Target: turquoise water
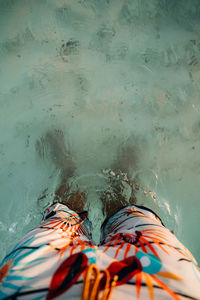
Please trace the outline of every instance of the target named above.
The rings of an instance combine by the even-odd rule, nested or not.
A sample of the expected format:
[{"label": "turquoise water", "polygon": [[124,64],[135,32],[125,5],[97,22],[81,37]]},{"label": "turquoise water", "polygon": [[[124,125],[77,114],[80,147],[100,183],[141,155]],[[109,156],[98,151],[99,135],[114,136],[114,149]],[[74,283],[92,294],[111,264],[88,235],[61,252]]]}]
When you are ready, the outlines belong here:
[{"label": "turquoise water", "polygon": [[[165,223],[192,252],[200,263],[199,215],[200,209],[199,193],[200,165],[199,153],[200,145],[200,40],[199,36],[200,24],[200,4],[198,0],[183,1],[167,0],[135,0],[131,1],[107,0],[0,0],[0,110],[1,114],[0,123],[0,178],[1,182],[0,197],[0,212],[1,258],[20,237],[40,221],[43,208],[53,199],[55,190],[61,182],[66,163],[70,163],[66,158],[64,151],[69,151],[76,169],[71,183],[73,188],[78,188],[87,192],[90,217],[94,225],[94,238],[98,241],[100,225],[103,219],[102,206],[99,195],[108,185],[102,170],[106,168],[120,167],[129,170],[130,178],[141,187],[136,193],[137,203],[149,206],[159,214]],[[54,151],[50,149],[55,138],[61,143]],[[37,198],[43,196],[43,200],[38,203]]]}]

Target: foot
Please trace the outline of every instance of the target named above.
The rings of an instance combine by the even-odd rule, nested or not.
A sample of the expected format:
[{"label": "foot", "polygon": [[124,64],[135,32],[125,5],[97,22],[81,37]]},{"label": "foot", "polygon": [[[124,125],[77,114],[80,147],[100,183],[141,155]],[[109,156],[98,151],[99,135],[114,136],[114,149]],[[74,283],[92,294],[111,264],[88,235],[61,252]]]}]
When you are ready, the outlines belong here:
[{"label": "foot", "polygon": [[117,150],[116,158],[113,162],[111,166],[111,168],[114,172],[118,172],[119,170],[124,173],[127,173],[130,178],[132,175],[132,171],[136,169],[137,167],[140,150],[138,147],[138,145],[137,138],[133,136],[130,136],[126,142],[127,143],[124,143],[120,144]]},{"label": "foot", "polygon": [[36,150],[39,155],[42,159],[46,158],[51,160],[55,166],[55,167],[61,171],[61,175],[60,179],[61,183],[62,184],[67,182],[69,178],[73,176],[76,169],[73,160],[73,156],[72,156],[70,144],[66,148],[64,137],[62,130],[57,129],[55,130],[49,131],[36,142]]}]

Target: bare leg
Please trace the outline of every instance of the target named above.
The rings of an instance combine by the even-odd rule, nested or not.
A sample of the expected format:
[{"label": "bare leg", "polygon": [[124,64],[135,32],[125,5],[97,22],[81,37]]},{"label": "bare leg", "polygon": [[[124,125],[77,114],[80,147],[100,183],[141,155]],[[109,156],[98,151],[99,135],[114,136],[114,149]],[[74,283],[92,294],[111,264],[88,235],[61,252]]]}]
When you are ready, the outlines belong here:
[{"label": "bare leg", "polygon": [[[105,171],[107,172],[108,179],[109,181],[109,185],[108,189],[101,194],[100,198],[102,202],[103,206],[103,211],[104,215],[108,218],[119,210],[124,206],[136,204],[136,200],[135,196],[136,186],[135,184],[131,182],[126,173],[120,172],[122,171],[115,172],[110,169],[110,170]],[[129,189],[129,193],[127,196],[127,189]]]},{"label": "bare leg", "polygon": [[132,173],[132,171],[136,169],[138,162],[138,158],[140,151],[140,150],[137,145],[138,143],[137,138],[135,137],[130,137],[126,142],[125,144],[120,144],[118,148],[117,147],[117,152],[116,159],[111,166],[111,169],[115,172],[121,171],[122,172],[127,174],[129,178],[131,177]]},{"label": "bare leg", "polygon": [[[104,215],[108,217],[112,215],[116,212],[121,208],[128,205],[132,205],[136,204],[136,194],[139,188],[138,184],[135,182],[138,178],[131,179],[132,173],[137,167],[138,163],[138,158],[140,151],[138,144],[138,138],[134,136],[128,139],[125,144],[120,145],[117,150],[117,153],[115,161],[112,164],[108,172],[109,188],[102,193],[100,197],[102,201]],[[125,192],[127,189],[127,184],[129,187],[129,192],[131,188],[131,192],[128,197]]]},{"label": "bare leg", "polygon": [[[55,197],[54,201],[66,204],[69,208],[78,212],[83,211],[85,200],[86,202],[86,195],[82,192],[78,191],[75,193],[69,193],[69,178],[73,177],[76,169],[75,165],[73,161],[73,156],[72,156],[70,144],[66,147],[64,137],[63,131],[55,129],[57,130],[49,131],[42,137],[36,142],[36,150],[39,155],[43,160],[47,156],[48,159],[51,159],[57,169],[61,170],[60,181],[58,187],[55,192]],[[45,198],[43,196],[38,199]]]}]

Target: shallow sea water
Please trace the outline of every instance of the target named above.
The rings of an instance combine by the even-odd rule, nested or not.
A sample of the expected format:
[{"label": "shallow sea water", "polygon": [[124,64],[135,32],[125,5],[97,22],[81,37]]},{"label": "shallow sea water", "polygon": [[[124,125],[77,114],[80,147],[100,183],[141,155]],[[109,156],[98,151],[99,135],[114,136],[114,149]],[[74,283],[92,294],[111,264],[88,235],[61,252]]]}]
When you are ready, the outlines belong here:
[{"label": "shallow sea water", "polygon": [[[0,259],[4,256],[9,249],[19,238],[40,221],[43,208],[52,201],[63,171],[62,152],[60,158],[55,158],[46,139],[48,133],[60,140],[63,147],[69,151],[76,168],[71,185],[87,192],[88,200],[89,214],[94,226],[94,238],[98,241],[100,224],[104,218],[99,193],[107,187],[107,181],[101,169],[123,166],[129,168],[130,178],[139,185],[140,189],[136,194],[137,202],[153,209],[159,214],[163,221],[192,252],[200,264],[199,214],[200,210],[199,192],[200,172],[200,40],[199,36],[200,24],[200,4],[198,0],[183,1],[171,0],[72,0],[0,0],[0,137],[0,232],[1,240]],[[44,197],[38,204],[38,197]]]}]

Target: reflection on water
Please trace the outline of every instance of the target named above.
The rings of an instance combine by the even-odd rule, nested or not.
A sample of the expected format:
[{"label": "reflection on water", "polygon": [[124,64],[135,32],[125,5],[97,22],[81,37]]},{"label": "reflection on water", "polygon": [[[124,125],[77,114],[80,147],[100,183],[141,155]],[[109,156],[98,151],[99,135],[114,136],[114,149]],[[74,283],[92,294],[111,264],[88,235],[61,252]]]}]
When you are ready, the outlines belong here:
[{"label": "reflection on water", "polygon": [[[200,22],[200,5],[198,0],[185,1],[145,0],[130,1],[110,0],[56,0],[52,1],[2,0],[0,4],[0,28],[1,32],[0,51],[1,67],[0,71],[1,131],[0,153],[1,165],[1,175],[0,228],[2,241],[1,258],[10,246],[41,219],[42,208],[53,200],[56,189],[71,175],[71,187],[78,187],[87,193],[89,213],[94,225],[94,236],[98,240],[98,229],[103,218],[101,196],[104,190],[109,189],[109,183],[102,170],[110,168],[114,172],[127,172],[132,183],[138,187],[134,192],[137,202],[152,208],[160,215],[166,225],[175,231],[178,236],[200,261],[199,252],[200,247],[198,230],[200,205],[198,188],[200,176],[199,146],[200,126],[199,80],[200,44],[199,36]],[[127,197],[131,196],[127,186]],[[43,197],[39,204],[36,200]]]}]

